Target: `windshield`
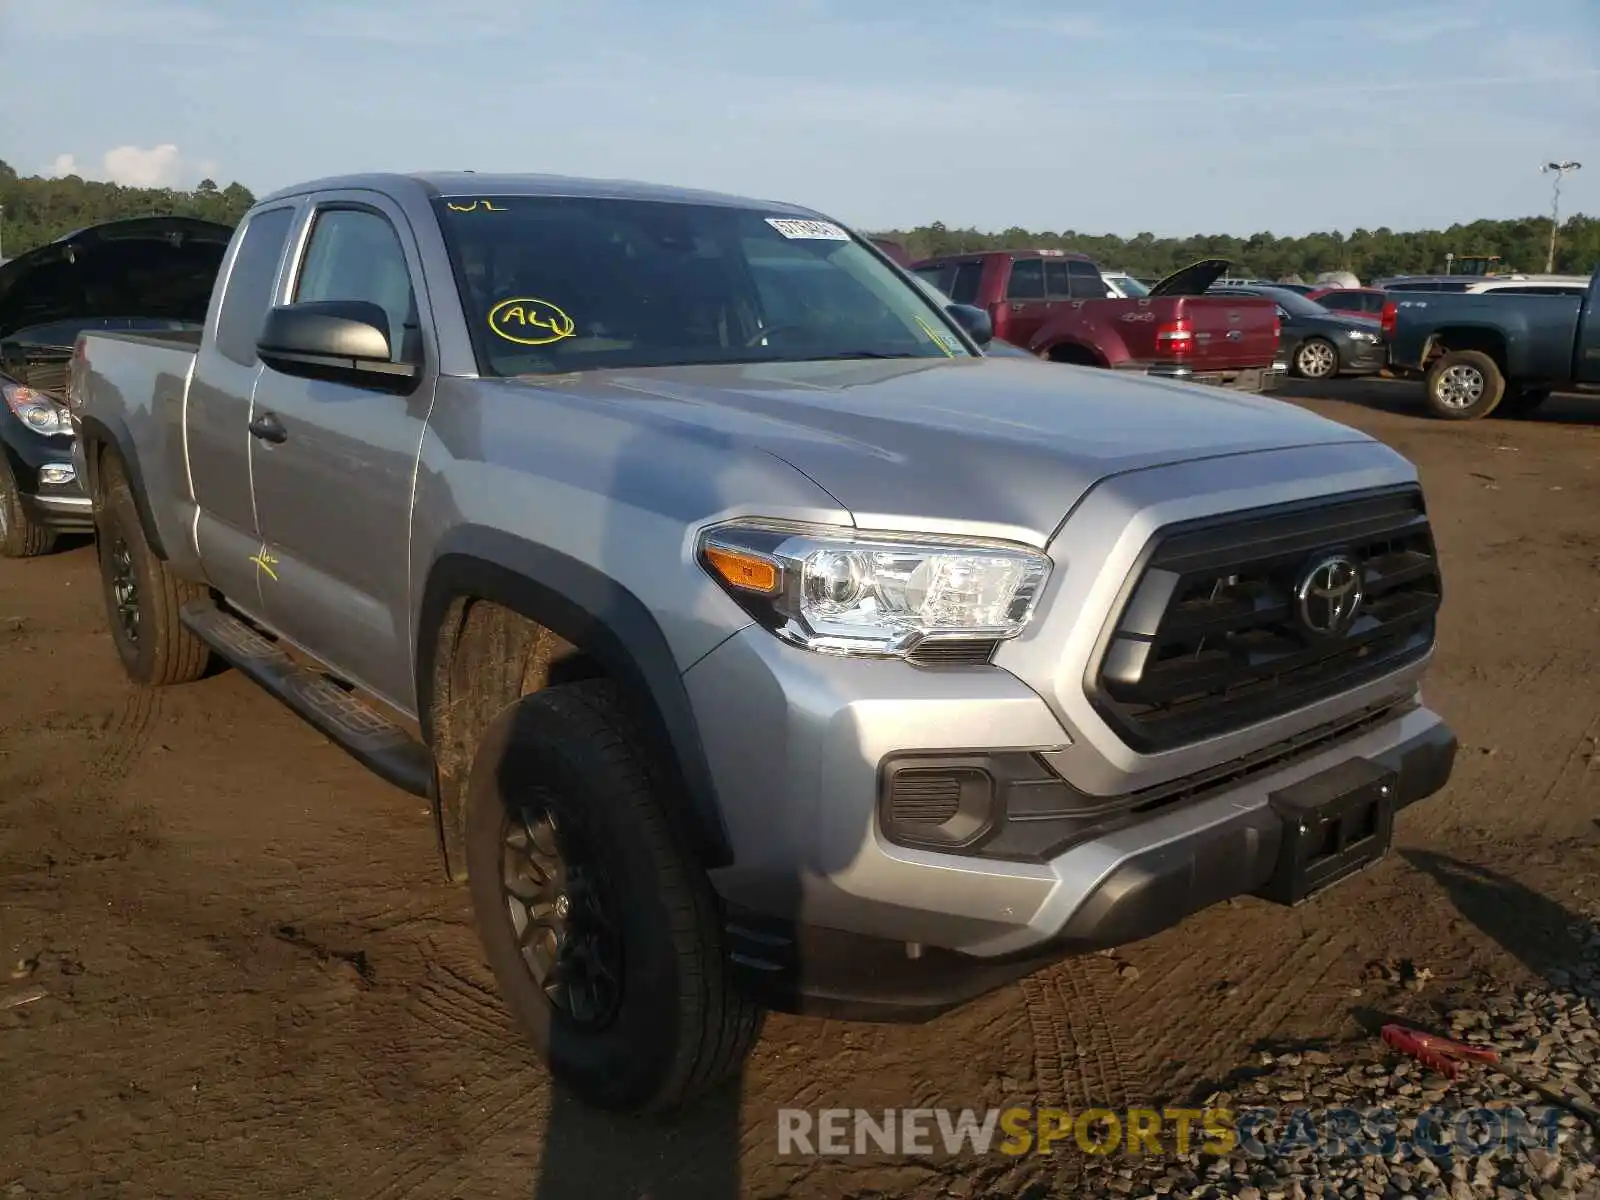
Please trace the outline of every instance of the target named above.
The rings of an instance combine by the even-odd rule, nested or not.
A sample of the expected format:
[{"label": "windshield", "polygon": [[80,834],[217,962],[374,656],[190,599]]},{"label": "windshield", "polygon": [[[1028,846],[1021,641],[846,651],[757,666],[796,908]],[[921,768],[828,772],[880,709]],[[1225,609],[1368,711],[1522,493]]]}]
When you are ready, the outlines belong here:
[{"label": "windshield", "polygon": [[1111,283],[1127,298],[1137,298],[1149,296],[1149,288],[1136,279],[1130,276],[1113,274],[1105,277]]},{"label": "windshield", "polygon": [[1330,311],[1316,302],[1295,291],[1281,287],[1266,287],[1254,290],[1258,293],[1274,300],[1287,312],[1293,316],[1313,317],[1330,315]]},{"label": "windshield", "polygon": [[513,196],[436,201],[482,372],[498,376],[676,365],[863,358],[970,357],[972,353],[935,301],[900,276],[869,249],[833,224],[732,207],[624,199]]}]

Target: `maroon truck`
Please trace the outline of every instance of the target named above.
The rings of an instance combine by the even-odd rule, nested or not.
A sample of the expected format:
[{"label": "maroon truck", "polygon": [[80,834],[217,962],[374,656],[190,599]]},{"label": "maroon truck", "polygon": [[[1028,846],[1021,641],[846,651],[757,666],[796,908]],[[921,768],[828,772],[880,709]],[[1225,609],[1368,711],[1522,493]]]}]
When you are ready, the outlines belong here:
[{"label": "maroon truck", "polygon": [[997,338],[1052,361],[1128,370],[1251,391],[1271,390],[1283,379],[1285,365],[1278,361],[1280,327],[1275,305],[1269,299],[1205,294],[1208,287],[1226,271],[1229,262],[1214,259],[1195,263],[1160,281],[1145,298],[1114,298],[1093,261],[1084,255],[1058,250],[1016,250],[953,255],[914,263],[913,271],[957,301],[989,312]]}]

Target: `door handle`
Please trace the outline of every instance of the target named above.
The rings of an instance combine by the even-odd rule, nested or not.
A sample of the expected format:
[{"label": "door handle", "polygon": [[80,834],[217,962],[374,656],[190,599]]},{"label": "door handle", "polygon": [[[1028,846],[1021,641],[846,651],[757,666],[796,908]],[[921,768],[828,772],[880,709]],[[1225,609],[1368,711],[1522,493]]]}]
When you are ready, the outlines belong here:
[{"label": "door handle", "polygon": [[287,440],[287,432],[276,415],[270,412],[263,412],[250,421],[248,428],[251,435],[261,440],[275,444],[280,444]]}]

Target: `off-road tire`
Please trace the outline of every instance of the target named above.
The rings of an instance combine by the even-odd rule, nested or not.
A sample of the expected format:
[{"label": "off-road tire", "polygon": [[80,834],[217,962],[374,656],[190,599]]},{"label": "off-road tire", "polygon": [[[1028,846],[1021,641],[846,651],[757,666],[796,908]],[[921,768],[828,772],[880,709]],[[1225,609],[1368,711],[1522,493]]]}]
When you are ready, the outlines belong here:
[{"label": "off-road tire", "polygon": [[1320,337],[1311,337],[1306,339],[1296,348],[1292,363],[1294,374],[1300,378],[1317,382],[1337,378],[1341,368],[1341,360],[1337,347],[1328,339]]},{"label": "off-road tire", "polygon": [[35,557],[49,552],[55,545],[56,533],[31,520],[23,508],[20,490],[13,471],[2,450],[0,452],[0,557],[13,558]]},{"label": "off-road tire", "polygon": [[[100,469],[100,497],[95,517],[102,587],[111,637],[128,677],[140,685],[162,686],[198,680],[210,666],[211,658],[209,647],[182,624],[179,611],[186,602],[206,594],[204,588],[176,578],[148,544],[127,477],[119,461],[109,456]],[[135,588],[131,606],[136,614],[136,631],[131,634],[123,617],[117,586],[121,572],[130,576]],[[125,552],[126,564],[114,566]]]},{"label": "off-road tire", "polygon": [[[674,807],[664,803],[665,783],[641,747],[647,743],[608,680],[587,680],[545,689],[519,701],[491,723],[477,749],[467,784],[466,859],[476,923],[502,995],[556,1080],[591,1105],[618,1112],[661,1112],[684,1106],[735,1076],[759,1035],[763,1011],[735,990],[727,976],[717,903]],[[577,837],[605,881],[609,912],[615,917],[621,984],[614,1018],[602,1028],[582,1028],[542,990],[522,954],[503,882],[507,872],[507,836],[515,813],[525,808],[550,811],[568,838]]]},{"label": "off-road tire", "polygon": [[1551,392],[1549,388],[1528,388],[1515,385],[1508,385],[1500,403],[1493,412],[1495,416],[1515,419],[1529,416],[1549,399]]},{"label": "off-road tire", "polygon": [[1502,401],[1506,388],[1505,376],[1489,354],[1471,350],[1447,352],[1429,366],[1425,379],[1425,395],[1429,407],[1435,415],[1448,420],[1474,420],[1489,416]]}]

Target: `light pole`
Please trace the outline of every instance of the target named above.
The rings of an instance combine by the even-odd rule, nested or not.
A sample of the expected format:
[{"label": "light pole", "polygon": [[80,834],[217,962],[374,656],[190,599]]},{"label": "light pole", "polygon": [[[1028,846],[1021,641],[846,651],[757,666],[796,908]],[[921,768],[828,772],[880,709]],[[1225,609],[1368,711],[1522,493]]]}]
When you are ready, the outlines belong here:
[{"label": "light pole", "polygon": [[1541,173],[1553,174],[1552,226],[1547,257],[1546,274],[1554,273],[1554,266],[1557,235],[1559,227],[1559,199],[1562,182],[1566,175],[1581,169],[1582,163],[1575,161],[1550,161],[1541,167]]}]

